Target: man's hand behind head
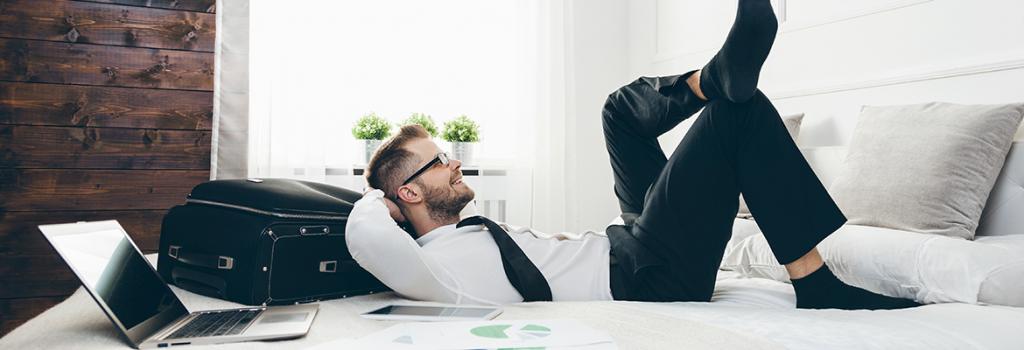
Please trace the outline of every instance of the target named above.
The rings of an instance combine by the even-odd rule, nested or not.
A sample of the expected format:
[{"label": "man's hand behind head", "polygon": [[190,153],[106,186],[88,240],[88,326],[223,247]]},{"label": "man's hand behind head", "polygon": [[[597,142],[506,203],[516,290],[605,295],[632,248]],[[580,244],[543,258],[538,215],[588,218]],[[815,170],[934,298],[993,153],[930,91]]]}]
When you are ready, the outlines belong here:
[{"label": "man's hand behind head", "polygon": [[[396,221],[396,223],[402,224],[407,221],[404,215],[395,203],[391,200],[385,196],[381,198],[385,203],[389,211],[390,216]],[[374,188],[366,187],[363,194],[365,195],[370,192],[374,190]]]},{"label": "man's hand behind head", "polygon": [[385,197],[380,198],[384,201],[389,210],[390,215],[396,222],[400,224],[406,222],[406,219],[401,211],[398,207],[396,203]]}]

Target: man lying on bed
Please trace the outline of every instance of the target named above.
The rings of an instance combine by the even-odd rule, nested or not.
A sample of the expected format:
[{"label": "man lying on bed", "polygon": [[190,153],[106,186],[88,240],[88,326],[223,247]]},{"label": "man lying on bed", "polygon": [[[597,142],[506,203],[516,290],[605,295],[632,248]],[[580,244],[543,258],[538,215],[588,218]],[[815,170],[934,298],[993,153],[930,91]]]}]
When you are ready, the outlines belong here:
[{"label": "man lying on bed", "polygon": [[[793,143],[772,103],[756,88],[760,69],[771,48],[778,26],[769,0],[740,0],[736,19],[724,46],[704,68],[675,76],[639,79],[610,94],[603,109],[604,135],[614,174],[615,187],[625,225],[613,225],[606,228],[607,237],[588,232],[578,239],[539,238],[528,229],[514,229],[477,216],[460,221],[460,212],[474,197],[474,191],[462,182],[459,160],[449,159],[419,126],[406,126],[379,149],[368,166],[367,179],[371,189],[355,205],[347,226],[348,247],[357,262],[398,293],[409,298],[442,302],[495,304],[553,300],[709,301],[742,193],[779,262],[785,265],[793,283],[799,308],[890,309],[918,306],[914,301],[887,297],[844,284],[825,266],[815,246],[847,221]],[[670,158],[666,159],[656,138],[704,108]],[[407,223],[417,238],[413,239],[397,223]]]}]

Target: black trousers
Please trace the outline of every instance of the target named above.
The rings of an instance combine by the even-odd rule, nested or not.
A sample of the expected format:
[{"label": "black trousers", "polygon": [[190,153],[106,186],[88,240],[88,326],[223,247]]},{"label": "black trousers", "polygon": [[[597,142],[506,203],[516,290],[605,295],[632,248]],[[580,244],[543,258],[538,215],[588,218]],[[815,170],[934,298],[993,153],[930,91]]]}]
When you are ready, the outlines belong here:
[{"label": "black trousers", "polygon": [[[738,208],[738,197],[741,192],[779,262],[785,264],[796,261],[847,220],[811,169],[788,133],[776,109],[759,90],[751,99],[739,103],[723,99],[697,103],[684,80],[693,72],[682,75],[639,79],[613,92],[607,99],[603,112],[604,134],[614,173],[614,189],[628,225],[607,227],[613,255],[612,288],[615,299],[647,301],[710,301],[717,274]],[[671,156],[667,160],[656,138],[697,112],[702,106],[702,111]]]}]

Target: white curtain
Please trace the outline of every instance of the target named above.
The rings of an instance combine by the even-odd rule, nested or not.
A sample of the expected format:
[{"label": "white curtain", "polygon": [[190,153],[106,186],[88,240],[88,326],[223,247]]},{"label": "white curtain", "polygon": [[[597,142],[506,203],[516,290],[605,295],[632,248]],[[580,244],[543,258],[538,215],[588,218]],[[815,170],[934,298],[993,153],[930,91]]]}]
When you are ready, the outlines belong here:
[{"label": "white curtain", "polygon": [[[441,0],[305,1],[253,1],[248,16],[248,103],[233,102],[232,98],[218,98],[215,107],[215,125],[245,125],[245,138],[225,136],[227,129],[238,130],[242,127],[221,128],[214,146],[213,177],[287,177],[330,183],[331,174],[343,173],[361,161],[362,146],[350,133],[358,117],[373,112],[396,124],[414,112],[430,114],[439,125],[464,113],[480,123],[482,140],[475,149],[478,166],[509,170],[511,193],[521,198],[508,221],[548,231],[563,229],[565,221],[566,95],[566,0]],[[239,27],[220,25],[221,51],[244,36],[230,34]],[[222,53],[217,60],[222,73],[239,67]],[[225,96],[233,78],[220,74],[218,93]],[[227,159],[244,166],[245,172],[223,172]],[[444,150],[449,146],[436,139]]]},{"label": "white curtain", "polygon": [[216,14],[217,26],[215,52],[213,129],[211,163],[211,179],[226,178],[245,178],[249,173],[249,43],[250,39],[249,24],[250,13],[248,0],[221,0],[216,3],[217,9]]}]

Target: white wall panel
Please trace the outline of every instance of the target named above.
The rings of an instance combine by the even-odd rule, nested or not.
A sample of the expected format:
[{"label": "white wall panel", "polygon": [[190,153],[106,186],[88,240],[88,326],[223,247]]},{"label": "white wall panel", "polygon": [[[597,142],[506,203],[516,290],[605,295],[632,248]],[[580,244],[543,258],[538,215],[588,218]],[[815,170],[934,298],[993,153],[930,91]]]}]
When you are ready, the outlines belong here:
[{"label": "white wall panel", "polygon": [[725,38],[732,24],[732,20],[710,21],[706,18],[718,18],[722,19],[731,18],[736,10],[736,3],[732,1],[666,0],[657,0],[656,5],[656,24],[657,58],[662,59],[669,59],[676,56],[717,48]]},{"label": "white wall panel", "polygon": [[573,2],[572,9],[571,72],[568,77],[570,113],[574,116],[566,124],[567,157],[567,226],[564,231],[579,232],[586,230],[603,231],[606,226],[620,212],[613,190],[613,176],[604,141],[601,113],[605,99],[612,91],[634,79],[629,72],[629,51],[627,23],[628,0],[580,0]]},{"label": "white wall panel", "polygon": [[[783,113],[808,112],[800,141],[807,145],[844,144],[856,123],[857,112],[862,104],[894,104],[933,101],[948,101],[966,103],[996,103],[1024,101],[1024,2],[1013,0],[956,1],[952,0],[778,0],[784,2],[783,24],[762,76],[761,86]],[[631,52],[630,65],[633,76],[676,74],[701,67],[716,51],[726,32],[720,28],[732,24],[734,13],[699,16],[710,5],[700,0],[639,0],[630,3],[630,39],[636,52]],[[670,152],[685,132],[685,125],[662,137],[663,147]],[[665,24],[660,22],[685,16],[694,22]],[[649,45],[649,35],[657,38],[657,45]]]},{"label": "white wall panel", "polygon": [[858,1],[838,0],[775,0],[776,7],[781,13],[780,20],[783,25],[782,30],[788,32],[865,16],[909,6],[925,3],[933,0],[862,0]]}]

